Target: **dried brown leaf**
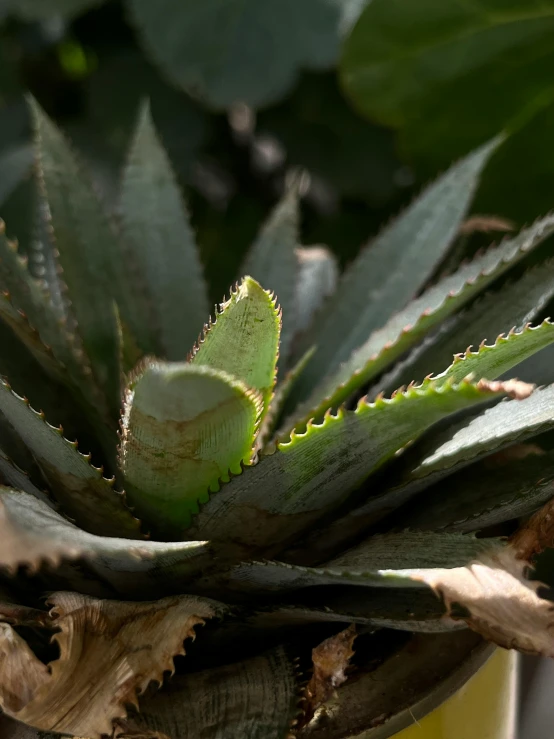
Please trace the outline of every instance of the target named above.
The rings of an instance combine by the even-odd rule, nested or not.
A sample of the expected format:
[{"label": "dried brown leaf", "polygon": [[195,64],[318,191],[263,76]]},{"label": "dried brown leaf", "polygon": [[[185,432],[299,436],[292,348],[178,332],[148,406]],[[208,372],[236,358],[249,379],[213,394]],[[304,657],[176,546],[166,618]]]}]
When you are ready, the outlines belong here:
[{"label": "dried brown leaf", "polygon": [[470,235],[477,232],[483,233],[498,232],[507,232],[514,231],[516,227],[514,222],[499,216],[491,215],[474,215],[465,220],[460,226],[459,231],[459,235]]},{"label": "dried brown leaf", "polygon": [[351,624],[348,628],[320,643],[312,652],[313,674],[306,688],[304,707],[304,714],[302,724],[310,721],[318,707],[324,704],[334,695],[337,688],[347,680],[346,673],[350,660],[354,654],[353,643],[357,635],[355,625]]},{"label": "dried brown leaf", "polygon": [[551,500],[541,508],[523,525],[514,534],[511,539],[511,544],[520,559],[528,561],[545,549],[554,547],[554,500]]},{"label": "dried brown leaf", "polygon": [[512,545],[499,549],[491,550],[466,566],[449,569],[438,568],[416,571],[411,575],[412,579],[424,582],[443,598],[449,615],[455,616],[451,609],[455,605],[460,605],[470,613],[464,619],[469,626],[486,638],[505,648],[514,648],[528,653],[554,657],[554,603],[541,598],[537,593],[541,583],[526,581],[525,574],[528,564],[518,557],[518,552]]},{"label": "dried brown leaf", "polygon": [[51,597],[53,621],[59,632],[55,636],[60,652],[60,658],[46,666],[32,652],[24,640],[7,624],[0,624],[0,703],[7,715],[44,731],[54,731],[97,739],[103,734],[112,734],[114,719],[126,718],[126,704],[137,705],[137,697],[153,680],[162,683],[164,672],[173,670],[173,657],[184,652],[183,643],[186,638],[194,638],[194,628],[216,614],[217,606],[214,602],[192,596],[179,596],[151,602],[137,603],[100,600],[73,593],[56,593]]}]

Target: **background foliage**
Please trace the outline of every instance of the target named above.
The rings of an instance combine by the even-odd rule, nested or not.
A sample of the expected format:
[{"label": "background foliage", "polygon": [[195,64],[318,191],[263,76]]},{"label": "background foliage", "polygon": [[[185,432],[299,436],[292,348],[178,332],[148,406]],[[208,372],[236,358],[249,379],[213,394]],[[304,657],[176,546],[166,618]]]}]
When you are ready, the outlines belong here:
[{"label": "background foliage", "polygon": [[478,211],[506,216],[521,224],[550,209],[554,167],[550,137],[554,120],[554,0],[480,0],[470,3],[453,0],[302,0],[122,0],[0,0],[0,210],[24,243],[23,223],[32,242],[27,177],[31,164],[23,89],[28,88],[68,131],[88,161],[109,204],[116,185],[121,162],[141,98],[150,97],[154,118],[185,186],[215,296],[224,290],[261,218],[279,194],[287,168],[298,165],[311,173],[304,211],[304,228],[308,243],[328,242],[344,261],[425,182],[457,158],[503,129],[511,134],[489,164],[474,206]]}]

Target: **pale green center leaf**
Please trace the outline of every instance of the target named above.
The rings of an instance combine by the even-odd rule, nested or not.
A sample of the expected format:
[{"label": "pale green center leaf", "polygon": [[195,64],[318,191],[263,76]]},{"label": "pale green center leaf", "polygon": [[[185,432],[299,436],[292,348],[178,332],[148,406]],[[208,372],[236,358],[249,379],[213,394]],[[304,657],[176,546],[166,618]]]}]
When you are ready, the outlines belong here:
[{"label": "pale green center leaf", "polygon": [[214,322],[208,327],[203,338],[195,349],[191,358],[192,365],[205,366],[226,372],[244,383],[248,387],[257,390],[263,397],[265,414],[273,392],[278,354],[281,322],[275,299],[252,278],[247,275],[232,293],[230,299],[222,304]]},{"label": "pale green center leaf", "polygon": [[165,537],[180,536],[198,509],[198,504],[208,500],[210,492],[217,492],[221,481],[228,481],[231,473],[238,474],[241,470],[241,463],[249,464],[262,406],[261,395],[223,372],[207,367],[196,367],[187,363],[160,363],[150,364],[130,385],[127,391],[122,425],[123,431],[121,463],[130,501],[137,511],[142,511],[148,524]]}]

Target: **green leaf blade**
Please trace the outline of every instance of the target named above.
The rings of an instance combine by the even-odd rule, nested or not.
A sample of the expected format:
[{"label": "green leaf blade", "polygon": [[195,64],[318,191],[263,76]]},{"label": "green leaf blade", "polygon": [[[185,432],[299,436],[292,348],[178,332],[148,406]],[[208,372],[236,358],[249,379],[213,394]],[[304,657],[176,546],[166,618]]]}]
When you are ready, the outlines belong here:
[{"label": "green leaf blade", "polygon": [[261,393],[264,401],[264,412],[266,412],[272,395],[275,382],[281,324],[280,315],[274,298],[251,277],[245,277],[242,281],[231,293],[231,297],[221,305],[214,321],[207,326],[203,337],[193,350],[190,360],[194,366],[205,366],[225,372],[241,381],[248,387]]},{"label": "green leaf blade", "polygon": [[[277,7],[269,0],[214,0],[207,5],[198,0],[190,0],[185,4],[175,0],[163,0],[155,7],[147,0],[129,0],[129,10],[146,49],[173,83],[203,100],[210,106],[222,110],[239,101],[257,107],[264,106],[281,98],[291,88],[300,67],[325,68],[333,64],[338,54],[339,28],[342,14],[339,4],[318,0],[305,0],[300,4],[293,0],[282,0]],[[296,32],[291,36],[291,27]]]},{"label": "green leaf blade", "polygon": [[96,380],[105,393],[111,409],[119,408],[119,342],[115,309],[112,300],[110,281],[114,276],[114,262],[119,258],[119,245],[102,210],[93,188],[81,171],[77,160],[60,131],[47,117],[35,102],[31,101],[36,131],[40,178],[49,206],[55,242],[72,306],[78,325],[80,334]]},{"label": "green leaf blade", "polygon": [[183,360],[200,333],[209,310],[202,270],[193,234],[180,190],[169,160],[156,132],[148,105],[143,105],[124,173],[121,194],[121,217],[126,244],[145,291],[135,291],[136,303],[132,305],[121,304],[123,318],[131,326],[144,352],[176,360]]},{"label": "green leaf blade", "polygon": [[304,423],[311,418],[320,418],[328,408],[334,408],[384,370],[432,329],[461,308],[477,294],[530,253],[554,232],[554,216],[548,215],[513,238],[508,239],[462,267],[452,275],[444,278],[408,305],[368,338],[335,373],[321,383],[287,421],[287,425]]},{"label": "green leaf blade", "polygon": [[221,480],[227,480],[229,472],[239,473],[243,464],[249,464],[253,451],[253,446],[262,406],[261,396],[227,374],[210,368],[183,363],[157,363],[147,365],[131,383],[128,389],[122,422],[123,436],[121,454],[121,465],[129,500],[144,519],[165,535],[180,536],[198,509],[198,504],[208,499],[209,491],[217,492]]},{"label": "green leaf blade", "polygon": [[114,491],[112,481],[103,477],[102,470],[91,466],[89,457],[80,453],[75,442],[71,442],[64,438],[62,429],[50,426],[46,421],[43,414],[33,410],[25,400],[16,395],[5,381],[0,381],[0,409],[32,453],[65,512],[87,530],[97,533],[134,538],[140,537],[139,523],[124,503],[123,495]]},{"label": "green leaf blade", "polygon": [[298,187],[294,184],[270,214],[253,244],[241,268],[241,275],[250,275],[263,286],[274,293],[282,311],[283,323],[280,352],[282,357],[286,357],[294,331],[296,315],[295,294],[297,283],[297,260],[295,251],[299,243],[299,204]]},{"label": "green leaf blade", "polygon": [[379,399],[371,405],[361,400],[356,411],[340,410],[336,416],[328,415],[320,426],[310,424],[305,434],[292,434],[290,441],[280,443],[275,451],[266,455],[255,465],[236,477],[204,506],[195,520],[192,530],[195,537],[224,541],[229,538],[229,531],[233,531],[233,541],[264,551],[276,546],[281,547],[301,532],[310,528],[323,516],[345,501],[371,474],[393,457],[396,452],[434,423],[449,414],[504,393],[507,388],[500,383],[472,383],[465,381],[457,385],[448,384],[440,387],[431,382],[395,395],[391,400]]},{"label": "green leaf blade", "polygon": [[454,166],[435,182],[403,213],[364,249],[343,276],[325,315],[316,327],[315,335],[309,337],[310,343],[318,343],[318,349],[304,376],[303,390],[309,389],[335,370],[377,329],[384,324],[391,315],[405,307],[406,302],[425,284],[448,249],[468,208],[481,171],[498,143],[496,139],[474,152]]},{"label": "green leaf blade", "polygon": [[[485,340],[490,344],[495,337],[512,330],[519,332],[531,321],[543,311],[554,295],[554,260],[547,260],[524,273],[517,281],[506,284],[500,290],[488,293],[478,299],[469,308],[454,319],[452,325],[429,343],[428,347],[413,357],[406,360],[398,372],[393,372],[394,377],[386,380],[396,386],[413,381],[419,381],[451,360],[452,356],[463,351],[468,347],[476,347]],[[515,366],[527,358],[523,356],[511,366]],[[488,374],[488,379],[494,379],[497,375]],[[544,383],[539,379],[538,384],[550,384]]]},{"label": "green leaf blade", "polygon": [[485,378],[494,380],[550,344],[554,341],[554,325],[548,319],[541,324],[535,327],[528,325],[518,332],[514,330],[505,335],[501,335],[497,338],[495,343],[490,345],[483,342],[476,352],[469,349],[464,353],[455,355],[453,363],[443,372],[432,379],[440,383],[448,381],[457,382],[470,374],[477,379]]},{"label": "green leaf blade", "polygon": [[194,576],[210,561],[210,545],[206,542],[185,542],[173,543],[116,538],[96,535],[83,531],[65,519],[45,503],[22,491],[0,487],[0,506],[3,515],[0,524],[0,564],[12,570],[24,565],[36,570],[46,562],[59,564],[84,559],[98,575],[115,587],[121,595],[145,600],[166,595],[168,589],[178,592],[182,592],[184,579]]}]

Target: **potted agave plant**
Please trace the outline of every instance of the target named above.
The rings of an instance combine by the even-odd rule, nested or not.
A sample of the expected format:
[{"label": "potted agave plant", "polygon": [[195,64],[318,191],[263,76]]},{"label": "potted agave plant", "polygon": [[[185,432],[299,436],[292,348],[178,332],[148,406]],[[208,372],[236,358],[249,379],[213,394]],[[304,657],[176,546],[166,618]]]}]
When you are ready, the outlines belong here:
[{"label": "potted agave plant", "polygon": [[439,272],[466,216],[481,171],[498,142],[491,142],[454,165],[375,238],[339,278],[333,256],[323,247],[300,247],[298,193],[291,186],[250,249],[237,283],[212,315],[187,211],[146,106],[141,112],[123,175],[115,225],[107,216],[66,138],[33,102],[36,131],[36,174],[40,205],[41,278],[33,277],[7,226],[0,237],[0,374],[0,567],[0,724],[2,737],[32,739],[65,735],[98,739],[103,735],[155,739],[376,739],[390,736],[509,739],[514,649],[554,657],[554,615],[527,572],[534,556],[552,542],[554,458],[540,435],[554,427],[554,385],[539,387],[507,377],[510,370],[554,341],[554,327],[541,313],[554,292],[554,262],[544,259],[525,272],[520,266],[554,231],[551,215],[443,276]]}]

